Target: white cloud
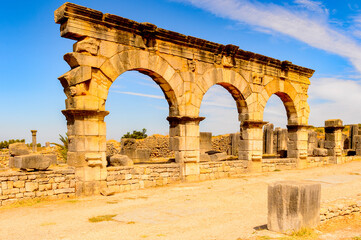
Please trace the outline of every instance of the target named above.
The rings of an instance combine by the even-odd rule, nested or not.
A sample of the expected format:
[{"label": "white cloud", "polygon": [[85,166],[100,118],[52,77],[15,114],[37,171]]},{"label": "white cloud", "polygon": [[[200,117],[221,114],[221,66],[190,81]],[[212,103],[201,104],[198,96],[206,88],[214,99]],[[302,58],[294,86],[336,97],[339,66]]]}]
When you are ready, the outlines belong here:
[{"label": "white cloud", "polygon": [[295,0],[294,2],[299,5],[299,6],[311,11],[318,13],[324,13],[328,15],[329,11],[323,6],[322,2],[307,0]]},{"label": "white cloud", "polygon": [[324,126],[324,120],[336,118],[343,120],[344,124],[349,124],[361,122],[361,113],[358,109],[361,104],[361,99],[360,94],[361,90],[361,86],[358,82],[333,78],[321,78],[311,84],[309,91],[309,102],[311,109],[309,124],[317,126]]},{"label": "white cloud", "polygon": [[[284,34],[303,42],[313,47],[347,58],[355,67],[361,73],[361,44],[351,37],[346,35],[345,32],[332,26],[329,21],[328,16],[328,11],[323,8],[322,4],[314,1],[306,0],[296,0],[296,3],[303,5],[302,9],[298,9],[293,7],[286,7],[270,3],[267,4],[245,0],[176,0],[180,2],[190,3],[195,6],[210,12],[218,16],[234,20],[238,22],[249,24],[254,26],[272,30],[272,31]],[[314,9],[311,11],[304,11],[305,7]],[[322,9],[323,14],[319,14]]]},{"label": "white cloud", "polygon": [[132,92],[126,92],[114,90],[111,90],[111,92],[123,94],[138,96],[150,98],[159,99],[165,99],[165,97],[163,96],[155,95],[147,94]]}]

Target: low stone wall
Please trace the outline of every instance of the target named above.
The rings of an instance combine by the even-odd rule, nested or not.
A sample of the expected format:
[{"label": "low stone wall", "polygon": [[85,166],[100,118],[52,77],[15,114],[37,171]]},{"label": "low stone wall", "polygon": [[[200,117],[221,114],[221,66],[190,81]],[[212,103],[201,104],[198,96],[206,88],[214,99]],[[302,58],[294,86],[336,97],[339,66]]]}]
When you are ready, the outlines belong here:
[{"label": "low stone wall", "polygon": [[210,180],[229,177],[239,174],[246,173],[247,171],[247,167],[248,161],[240,160],[237,160],[233,161],[226,161],[212,162],[208,162],[200,163],[200,180],[202,181],[206,180]]},{"label": "low stone wall", "polygon": [[275,158],[273,159],[262,159],[262,170],[263,172],[267,172],[281,170],[286,170],[295,169],[296,167],[296,159],[288,158]]},{"label": "low stone wall", "polygon": [[1,150],[0,153],[0,168],[6,168],[8,165],[10,155],[9,154],[9,150]]},{"label": "low stone wall", "polygon": [[8,205],[17,201],[39,197],[59,198],[74,197],[75,195],[75,170],[70,168],[68,169],[63,169],[38,172],[25,172],[9,171],[0,173],[0,206]]},{"label": "low stone wall", "polygon": [[180,165],[175,163],[170,164],[156,164],[136,165],[132,166],[112,167],[107,168],[108,172],[107,179],[107,187],[112,191],[117,192],[115,193],[126,191],[145,188],[159,186],[163,186],[169,184],[178,182],[181,180],[180,175]]},{"label": "low stone wall", "polygon": [[339,216],[343,216],[358,212],[361,212],[361,198],[359,195],[359,197],[352,199],[341,199],[328,203],[321,204],[320,217],[321,222],[323,222]]}]

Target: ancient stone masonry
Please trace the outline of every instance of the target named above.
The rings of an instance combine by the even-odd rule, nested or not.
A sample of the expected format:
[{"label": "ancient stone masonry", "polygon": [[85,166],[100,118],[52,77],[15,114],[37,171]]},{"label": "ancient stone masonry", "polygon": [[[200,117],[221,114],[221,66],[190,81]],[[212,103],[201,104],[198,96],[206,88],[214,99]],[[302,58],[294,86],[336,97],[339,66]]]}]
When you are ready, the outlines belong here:
[{"label": "ancient stone masonry", "polygon": [[72,52],[65,54],[64,58],[72,70],[59,77],[67,98],[65,102],[66,108],[63,112],[67,119],[69,142],[68,163],[76,168],[77,190],[81,194],[96,194],[107,177],[106,163],[106,129],[104,118],[108,114],[105,104],[110,86],[125,71],[136,70],[151,77],[160,86],[169,105],[170,143],[171,150],[174,150],[176,162],[181,165],[181,177],[186,180],[199,179],[199,162],[200,158],[199,143],[199,124],[204,118],[198,115],[202,99],[209,88],[217,84],[228,90],[236,102],[240,123],[240,141],[238,154],[240,159],[248,160],[253,169],[261,169],[263,113],[267,101],[274,93],[282,100],[287,111],[288,123],[291,128],[292,143],[291,156],[297,158],[307,156],[307,148],[304,144],[305,136],[304,132],[308,124],[309,108],[307,101],[307,92],[313,70],[295,65],[288,61],[282,61],[243,50],[233,45],[223,45],[165,30],[149,23],[140,23],[110,14],[104,14],[98,11],[70,3],[66,3],[55,11],[55,22],[61,25],[60,30],[62,37],[76,40]]}]

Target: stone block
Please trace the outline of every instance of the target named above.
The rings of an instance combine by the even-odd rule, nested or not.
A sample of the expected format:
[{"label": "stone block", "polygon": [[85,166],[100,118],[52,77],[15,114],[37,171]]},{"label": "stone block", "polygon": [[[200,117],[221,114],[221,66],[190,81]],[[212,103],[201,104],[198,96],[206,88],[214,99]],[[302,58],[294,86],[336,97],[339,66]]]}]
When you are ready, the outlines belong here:
[{"label": "stone block", "polygon": [[47,158],[43,158],[45,157],[41,154],[32,154],[30,155],[26,155],[18,156],[14,157],[14,167],[22,169],[29,169],[42,170],[46,170],[50,165],[50,160]]},{"label": "stone block", "polygon": [[210,161],[221,161],[226,160],[228,156],[225,152],[220,152],[222,153],[216,153],[209,155],[210,157]]},{"label": "stone block", "polygon": [[314,149],[313,150],[313,155],[316,156],[320,156],[324,157],[328,155],[328,150],[324,148],[316,148]]},{"label": "stone block", "polygon": [[56,165],[57,163],[57,155],[55,154],[44,154],[44,156],[43,154],[44,158],[49,160],[51,166],[52,165]]},{"label": "stone block", "polygon": [[299,182],[293,181],[280,181],[282,182],[271,183],[268,187],[268,222],[267,226],[269,230],[279,232],[297,231],[303,227],[316,227],[320,221],[320,209],[321,185],[318,183],[303,181]]},{"label": "stone block", "polygon": [[108,163],[110,167],[111,166],[133,166],[134,164],[132,160],[126,155],[123,155],[118,154],[111,156]]},{"label": "stone block", "polygon": [[14,143],[9,145],[9,151],[11,156],[17,156],[26,155],[30,153],[29,149],[28,148],[25,143]]},{"label": "stone block", "polygon": [[200,152],[203,153],[204,153],[212,149],[212,133],[210,132],[200,132],[200,139],[199,137],[200,143]]},{"label": "stone block", "polygon": [[210,155],[209,155],[205,153],[200,153],[200,162],[206,162],[211,161],[211,159]]},{"label": "stone block", "polygon": [[325,127],[342,127],[343,125],[343,123],[341,119],[329,119],[331,120],[326,120],[325,123]]}]

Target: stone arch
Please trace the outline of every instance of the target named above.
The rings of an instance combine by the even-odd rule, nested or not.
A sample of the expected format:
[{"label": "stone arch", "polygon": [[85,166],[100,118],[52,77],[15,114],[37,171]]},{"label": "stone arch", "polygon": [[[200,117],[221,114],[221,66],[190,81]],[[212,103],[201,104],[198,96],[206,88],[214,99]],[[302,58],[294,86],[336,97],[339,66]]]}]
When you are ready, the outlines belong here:
[{"label": "stone arch", "polygon": [[200,109],[200,105],[205,94],[211,87],[215,85],[219,85],[226,89],[231,95],[236,102],[238,112],[240,121],[248,120],[248,108],[247,104],[243,95],[244,90],[246,89],[249,84],[243,77],[243,76],[236,72],[230,69],[219,68],[215,68],[207,71],[203,75],[197,82],[197,86],[196,90],[199,94],[200,98],[198,109]]},{"label": "stone arch", "polygon": [[[137,71],[151,77],[159,86],[163,92],[166,99],[169,105],[169,116],[175,116],[179,115],[179,101],[178,96],[181,96],[182,84],[182,80],[178,73],[174,69],[165,59],[154,53],[149,53],[148,51],[138,50],[127,50],[115,54],[103,63],[99,68],[108,79],[113,82],[123,73],[127,71]],[[111,83],[106,90],[108,91],[111,85]]]},{"label": "stone arch", "polygon": [[301,113],[300,114],[297,98],[298,100],[297,92],[293,86],[289,83],[282,80],[273,80],[266,85],[261,93],[263,97],[265,102],[262,106],[262,116],[267,102],[272,95],[278,96],[282,101],[287,113],[288,125],[299,125],[299,120]]}]

